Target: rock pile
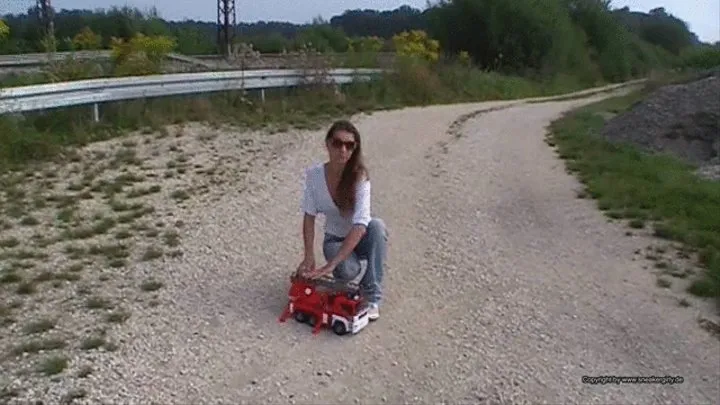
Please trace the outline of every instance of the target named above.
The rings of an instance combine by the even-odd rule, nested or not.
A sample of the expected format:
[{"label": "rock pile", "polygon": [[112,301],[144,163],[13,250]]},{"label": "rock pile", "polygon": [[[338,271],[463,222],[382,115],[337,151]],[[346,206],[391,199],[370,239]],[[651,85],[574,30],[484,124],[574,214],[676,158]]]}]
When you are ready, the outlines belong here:
[{"label": "rock pile", "polygon": [[618,141],[631,143],[651,152],[666,152],[699,167],[698,174],[720,180],[720,69],[703,78],[684,84],[669,85],[659,89],[629,111],[608,121],[602,132],[603,137],[611,141]]}]

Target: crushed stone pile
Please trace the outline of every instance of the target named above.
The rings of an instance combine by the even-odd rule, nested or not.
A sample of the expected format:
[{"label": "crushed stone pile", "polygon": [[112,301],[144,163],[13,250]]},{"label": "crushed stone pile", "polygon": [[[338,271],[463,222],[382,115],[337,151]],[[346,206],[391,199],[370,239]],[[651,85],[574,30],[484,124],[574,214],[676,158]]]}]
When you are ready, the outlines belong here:
[{"label": "crushed stone pile", "polygon": [[702,176],[720,180],[720,124],[720,69],[705,77],[688,83],[664,86],[653,93],[645,100],[626,112],[615,117],[607,122],[601,133],[607,140],[631,143],[651,152],[662,152],[669,153],[683,160],[699,167],[698,174]]}]

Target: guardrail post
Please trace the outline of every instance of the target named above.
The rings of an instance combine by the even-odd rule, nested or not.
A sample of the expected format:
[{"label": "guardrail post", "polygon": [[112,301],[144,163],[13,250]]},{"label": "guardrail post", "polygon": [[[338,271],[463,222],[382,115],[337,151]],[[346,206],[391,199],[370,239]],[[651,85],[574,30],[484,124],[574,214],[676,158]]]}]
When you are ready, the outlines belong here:
[{"label": "guardrail post", "polygon": [[263,89],[265,88],[261,89],[261,99],[264,104],[265,100],[265,89]]},{"label": "guardrail post", "polygon": [[99,123],[99,107],[98,103],[94,103],[93,106],[93,121],[97,123],[98,121]]}]

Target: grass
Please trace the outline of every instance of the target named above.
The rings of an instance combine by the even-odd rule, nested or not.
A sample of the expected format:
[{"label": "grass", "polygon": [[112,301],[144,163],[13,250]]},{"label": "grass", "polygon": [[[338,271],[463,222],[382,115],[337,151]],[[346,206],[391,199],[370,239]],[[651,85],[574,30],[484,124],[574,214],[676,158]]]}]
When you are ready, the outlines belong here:
[{"label": "grass", "polygon": [[38,365],[38,371],[46,375],[52,375],[59,374],[67,368],[69,364],[69,360],[67,357],[60,355],[53,355],[41,361]]},{"label": "grass", "polygon": [[[610,217],[626,220],[631,228],[647,228],[656,237],[670,241],[679,242],[689,251],[697,253],[698,264],[704,269],[700,277],[692,281],[688,289],[690,293],[700,296],[720,298],[720,208],[720,183],[702,179],[693,173],[694,168],[670,156],[646,153],[628,144],[610,143],[599,135],[608,114],[617,114],[630,108],[657,85],[652,85],[624,96],[611,98],[576,110],[553,122],[548,135],[549,143],[556,146],[559,156],[564,159],[569,170],[576,174],[585,187],[584,194],[596,200],[599,208]],[[658,285],[668,288],[669,280],[659,278]],[[675,276],[686,273],[675,272]],[[660,268],[668,265],[659,263]]]},{"label": "grass", "polygon": [[35,321],[28,324],[23,328],[23,332],[27,334],[39,334],[50,330],[54,328],[56,324],[56,322],[52,320],[48,319],[40,319],[42,320]]},{"label": "grass", "polygon": [[162,288],[163,284],[160,282],[156,280],[152,279],[147,279],[141,283],[140,288],[142,291],[149,292],[156,291]]},{"label": "grass", "polygon": [[25,353],[33,354],[42,351],[51,351],[65,348],[67,344],[65,340],[58,338],[46,338],[42,339],[32,339],[15,346],[12,353],[16,355],[21,355]]}]

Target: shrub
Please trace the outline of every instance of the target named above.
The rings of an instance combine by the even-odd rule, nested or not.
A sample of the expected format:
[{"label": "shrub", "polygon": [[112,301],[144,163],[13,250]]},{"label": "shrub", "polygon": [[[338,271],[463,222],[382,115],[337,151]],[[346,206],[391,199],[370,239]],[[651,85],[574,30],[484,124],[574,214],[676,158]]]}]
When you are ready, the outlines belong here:
[{"label": "shrub", "polygon": [[2,20],[0,20],[0,41],[4,40],[9,37],[10,33],[10,30],[6,23]]},{"label": "shrub", "polygon": [[383,46],[383,40],[376,36],[362,37],[353,38],[349,41],[348,50],[350,52],[378,52],[382,50]]},{"label": "shrub", "polygon": [[681,58],[679,64],[681,68],[710,69],[720,66],[720,47],[714,46],[704,46],[687,50],[681,54]]},{"label": "shrub", "polygon": [[395,35],[392,40],[397,54],[402,57],[418,58],[430,62],[436,62],[439,58],[440,46],[437,40],[429,38],[426,32],[419,30],[414,30],[403,32]]},{"label": "shrub", "polygon": [[113,37],[111,46],[112,50],[112,59],[115,66],[115,75],[120,76],[157,74],[162,71],[162,62],[167,55],[174,50],[177,44],[175,39],[165,36],[148,36],[138,33],[129,41]]},{"label": "shrub", "polygon": [[90,28],[86,26],[78,33],[73,37],[72,42],[73,48],[77,50],[94,50],[102,48],[102,37],[99,35],[93,32]]},{"label": "shrub", "polygon": [[465,66],[469,66],[471,63],[471,59],[470,54],[466,51],[460,51],[458,55],[458,60],[461,65]]}]

